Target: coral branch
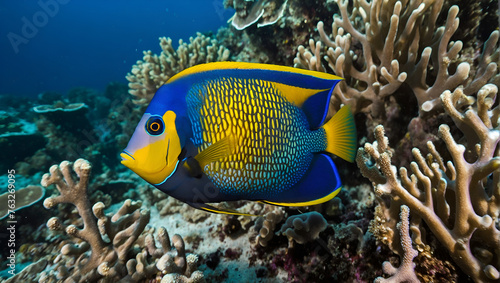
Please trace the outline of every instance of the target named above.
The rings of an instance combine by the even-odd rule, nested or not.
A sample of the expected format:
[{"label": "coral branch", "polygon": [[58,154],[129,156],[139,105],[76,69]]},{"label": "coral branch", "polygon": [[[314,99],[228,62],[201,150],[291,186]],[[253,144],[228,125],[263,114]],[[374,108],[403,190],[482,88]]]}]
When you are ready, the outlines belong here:
[{"label": "coral branch", "polygon": [[[61,255],[53,262],[57,266],[52,270],[57,270],[54,276],[51,272],[44,272],[43,277],[48,278],[68,279],[74,282],[96,282],[104,278],[105,282],[114,282],[122,279],[127,282],[141,282],[154,276],[159,272],[168,273],[177,273],[170,275],[175,277],[193,282],[203,282],[203,273],[196,271],[198,256],[186,253],[183,239],[178,235],[174,235],[171,247],[168,234],[164,228],[160,229],[158,235],[162,248],[156,248],[153,236],[148,234],[145,241],[145,249],[141,252],[137,252],[133,247],[143,232],[150,219],[150,211],[142,208],[142,203],[126,200],[116,213],[112,215],[106,215],[104,211],[105,205],[99,201],[92,208],[88,197],[88,188],[91,166],[89,162],[83,159],[78,159],[74,164],[73,169],[79,178],[78,182],[73,179],[70,162],[63,161],[59,166],[55,165],[50,168],[50,174],[43,175],[42,186],[48,186],[54,183],[61,194],[47,198],[44,202],[45,208],[51,208],[60,203],[70,203],[75,205],[84,223],[82,230],[73,225],[65,227],[66,234],[84,240],[81,244],[68,243],[61,248]],[[53,230],[64,230],[64,224],[58,218],[54,217],[47,222],[47,226]],[[150,256],[153,262],[149,264]],[[68,260],[74,264],[68,264]]]},{"label": "coral branch", "polygon": [[400,215],[401,221],[397,226],[400,232],[401,242],[404,252],[402,257],[402,261],[399,268],[395,268],[391,263],[387,261],[383,263],[383,268],[384,272],[392,276],[386,279],[380,277],[376,278],[375,282],[388,282],[386,283],[395,282],[413,282],[417,283],[420,282],[415,274],[414,269],[414,265],[413,260],[418,254],[417,250],[413,249],[412,244],[412,240],[410,236],[410,224],[409,217],[410,209],[406,205],[401,206],[401,211]]},{"label": "coral branch", "polygon": [[[420,116],[441,106],[440,94],[446,90],[453,90],[463,84],[467,95],[477,92],[479,88],[495,76],[498,68],[495,62],[499,52],[496,47],[499,36],[498,31],[493,32],[486,43],[478,64],[478,71],[470,76],[471,65],[459,57],[463,45],[461,41],[452,42],[451,38],[459,27],[459,9],[456,5],[449,8],[444,26],[436,28],[436,20],[442,12],[444,0],[429,0],[389,1],[375,0],[368,2],[361,0],[336,0],[341,15],[334,15],[331,37],[326,34],[323,21],[318,22],[317,26],[321,41],[309,40],[310,51],[300,45],[294,62],[296,67],[320,71],[332,70],[335,74],[345,78],[334,91],[334,104],[350,104],[354,112],[363,112],[369,114],[372,119],[388,120],[387,108],[388,98],[395,95],[404,84],[411,89],[417,101]],[[322,54],[322,44],[327,46],[326,54]],[[322,65],[322,56],[328,64]]]},{"label": "coral branch", "polygon": [[[399,179],[396,167],[390,164],[392,155],[382,126],[377,126],[375,130],[376,143],[371,144],[367,143],[364,148],[358,149],[357,163],[362,173],[374,183],[375,191],[379,196],[386,195],[390,197],[392,202],[405,204],[420,218],[427,224],[432,232],[449,252],[456,263],[466,273],[478,282],[497,280],[500,262],[496,260],[500,254],[500,232],[498,227],[500,204],[498,200],[499,192],[500,158],[499,154],[500,130],[498,116],[494,117],[493,113],[497,113],[500,106],[492,107],[498,91],[495,85],[486,85],[478,92],[478,101],[466,96],[460,87],[453,92],[445,91],[441,96],[441,101],[447,113],[466,137],[467,143],[463,144],[459,143],[453,138],[448,125],[440,125],[439,134],[443,140],[452,158],[445,167],[441,156],[435,148],[432,142],[428,143],[430,154],[425,158],[414,148],[413,153],[416,160],[410,165],[413,173],[410,177],[405,167],[399,170]],[[477,255],[480,251],[492,255],[487,257]]]},{"label": "coral branch", "polygon": [[[91,169],[91,165],[87,160],[79,159],[74,162],[73,169],[79,179],[78,183],[74,181],[71,171],[71,163],[67,161],[63,161],[59,166],[53,165],[50,169],[50,173],[43,175],[41,185],[45,187],[55,183],[60,195],[50,197],[44,200],[44,204],[45,208],[49,209],[61,203],[70,203],[75,205],[84,223],[83,229],[79,229],[72,225],[66,228],[67,233],[88,242],[92,249],[92,253],[91,257],[86,264],[82,264],[81,268],[83,274],[88,273],[97,267],[100,257],[108,252],[106,244],[99,235],[96,221],[92,212],[87,190]],[[56,225],[54,218],[48,222],[48,228],[55,229],[61,225]]]}]

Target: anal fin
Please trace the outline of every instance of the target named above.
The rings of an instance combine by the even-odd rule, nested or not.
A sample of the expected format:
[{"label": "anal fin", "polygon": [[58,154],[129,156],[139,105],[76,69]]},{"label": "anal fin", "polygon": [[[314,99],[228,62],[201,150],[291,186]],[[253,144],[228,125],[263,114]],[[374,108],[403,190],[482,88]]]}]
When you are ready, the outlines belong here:
[{"label": "anal fin", "polygon": [[191,206],[197,209],[203,210],[207,212],[219,214],[237,215],[242,216],[262,216],[260,215],[255,215],[251,214],[241,213],[235,210],[218,208],[205,203],[187,203]]},{"label": "anal fin", "polygon": [[314,205],[326,202],[332,199],[340,192],[341,186],[341,181],[336,167],[331,157],[326,154],[318,153],[314,155],[313,160],[308,170],[299,182],[287,191],[277,195],[275,198],[261,201],[263,202],[275,205],[286,206],[307,206]]}]

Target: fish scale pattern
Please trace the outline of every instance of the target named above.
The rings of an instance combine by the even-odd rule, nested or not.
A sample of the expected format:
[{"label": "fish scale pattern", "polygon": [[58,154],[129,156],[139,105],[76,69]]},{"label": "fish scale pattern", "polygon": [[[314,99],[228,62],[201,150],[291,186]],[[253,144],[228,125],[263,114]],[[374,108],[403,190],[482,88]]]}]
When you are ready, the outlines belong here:
[{"label": "fish scale pattern", "polygon": [[301,109],[289,102],[272,82],[252,79],[221,78],[204,82],[194,86],[186,97],[189,110],[188,114],[192,124],[195,144],[200,152],[228,135],[237,137],[238,145],[232,154],[218,161],[205,165],[204,172],[219,189],[221,193],[235,195],[248,199],[266,199],[292,187],[304,175],[312,160],[312,153],[326,150],[326,137],[323,129],[311,131],[305,116]]}]

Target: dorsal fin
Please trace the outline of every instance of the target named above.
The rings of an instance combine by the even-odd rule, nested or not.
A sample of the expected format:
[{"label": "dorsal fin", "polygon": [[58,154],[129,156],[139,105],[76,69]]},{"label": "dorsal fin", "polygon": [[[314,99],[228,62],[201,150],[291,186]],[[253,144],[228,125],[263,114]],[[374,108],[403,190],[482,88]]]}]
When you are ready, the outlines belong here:
[{"label": "dorsal fin", "polygon": [[316,129],[323,125],[329,108],[330,99],[333,89],[339,81],[344,80],[340,77],[326,73],[283,66],[266,64],[235,62],[215,62],[213,63],[201,64],[187,69],[179,73],[170,79],[166,84],[195,84],[209,80],[222,78],[251,79],[271,82],[276,89],[278,89],[287,100],[302,109],[305,113],[311,129]]},{"label": "dorsal fin", "polygon": [[305,114],[311,129],[316,129],[321,127],[324,123],[329,109],[330,101],[334,88],[339,81],[332,81],[331,88],[325,89],[306,89],[280,84],[276,84],[287,100],[293,103],[302,109]]},{"label": "dorsal fin", "polygon": [[307,89],[328,89],[332,86],[331,82],[337,80],[343,80],[343,78],[327,73],[308,70],[291,67],[269,64],[252,63],[242,62],[211,62],[213,63],[200,64],[186,69],[170,78],[166,84],[170,84],[182,79],[190,78],[195,80],[205,80],[211,76],[216,77],[222,75],[230,77],[261,79]]}]

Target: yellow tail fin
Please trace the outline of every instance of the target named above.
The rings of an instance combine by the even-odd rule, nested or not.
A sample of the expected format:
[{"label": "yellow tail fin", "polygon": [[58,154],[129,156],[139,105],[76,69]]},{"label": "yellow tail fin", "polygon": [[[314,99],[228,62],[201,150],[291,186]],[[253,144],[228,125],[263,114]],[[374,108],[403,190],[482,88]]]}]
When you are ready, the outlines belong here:
[{"label": "yellow tail fin", "polygon": [[326,133],[327,143],[326,151],[335,155],[349,162],[354,162],[356,152],[357,144],[356,129],[354,119],[350,107],[346,105],[339,110],[327,123],[322,126]]}]

